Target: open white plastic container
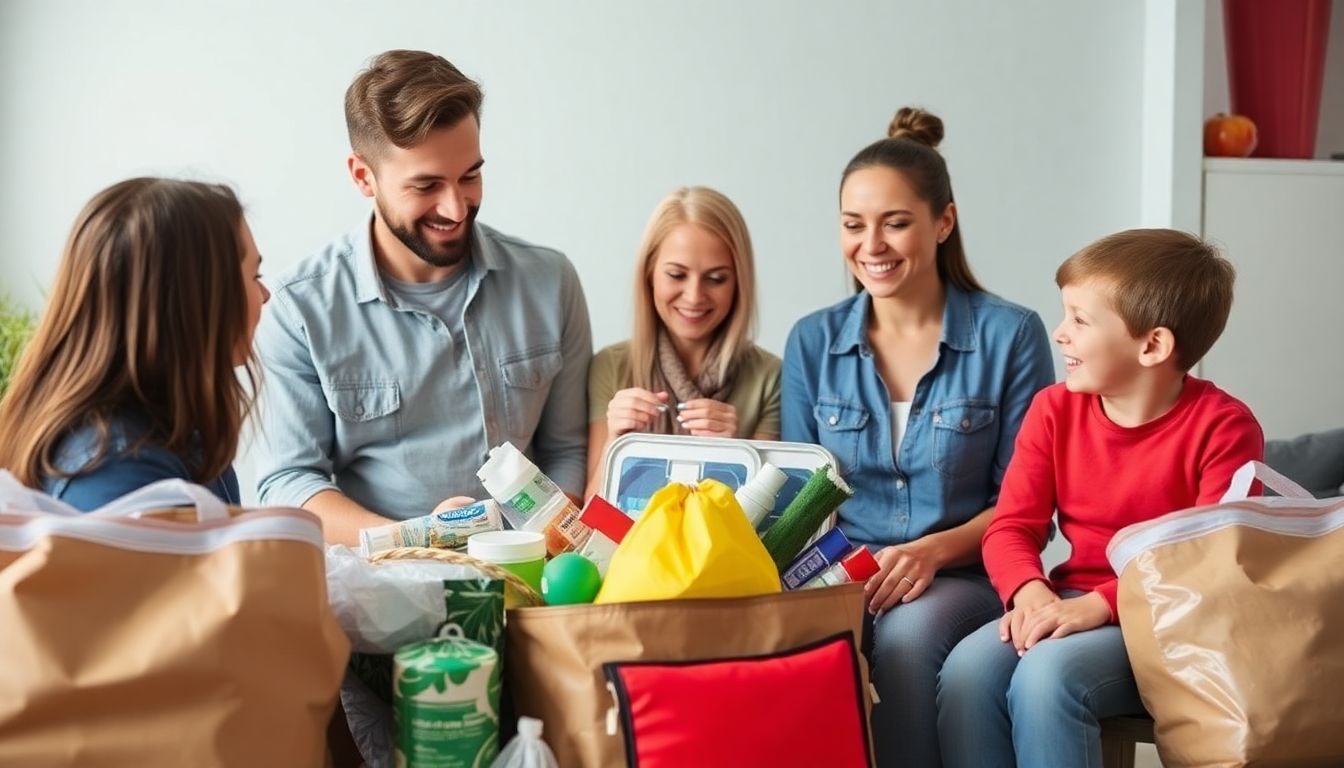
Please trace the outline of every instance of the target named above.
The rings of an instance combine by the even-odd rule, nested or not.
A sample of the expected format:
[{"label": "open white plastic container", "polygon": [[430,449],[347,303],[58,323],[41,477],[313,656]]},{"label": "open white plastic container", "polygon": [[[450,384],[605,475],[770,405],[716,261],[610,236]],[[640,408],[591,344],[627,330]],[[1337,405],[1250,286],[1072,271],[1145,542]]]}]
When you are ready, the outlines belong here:
[{"label": "open white plastic container", "polygon": [[[602,497],[636,519],[654,493],[671,481],[693,484],[708,478],[721,481],[735,491],[754,476],[765,462],[783,470],[788,478],[778,495],[772,512],[756,527],[762,533],[770,527],[801,489],[813,472],[825,464],[837,465],[834,457],[825,447],[804,443],[632,433],[627,433],[614,440],[608,447],[603,459]],[[818,535],[833,527],[835,519],[833,514],[819,530]]]}]

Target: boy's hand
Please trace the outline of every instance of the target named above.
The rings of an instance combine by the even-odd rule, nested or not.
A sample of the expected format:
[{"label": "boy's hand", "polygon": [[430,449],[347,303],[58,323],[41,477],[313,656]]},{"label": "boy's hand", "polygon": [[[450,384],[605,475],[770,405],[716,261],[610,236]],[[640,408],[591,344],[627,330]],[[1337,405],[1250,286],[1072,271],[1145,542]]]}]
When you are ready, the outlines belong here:
[{"label": "boy's hand", "polygon": [[905,544],[889,546],[878,551],[875,556],[880,566],[880,571],[865,583],[865,597],[869,602],[868,611],[873,614],[889,609],[899,602],[907,603],[919,597],[931,584],[939,567],[933,547],[921,543],[923,538]]},{"label": "boy's hand", "polygon": [[1033,580],[1020,587],[1012,597],[1013,606],[1002,618],[999,625],[1000,639],[1004,642],[1012,642],[1020,654],[1025,651],[1026,625],[1037,612],[1050,605],[1061,602],[1057,594],[1043,581]]},{"label": "boy's hand", "polygon": [[1056,601],[1033,611],[1020,628],[1021,635],[1013,638],[1020,655],[1042,640],[1049,638],[1055,639],[1096,628],[1107,624],[1111,617],[1110,609],[1104,597],[1095,591],[1080,596]]}]

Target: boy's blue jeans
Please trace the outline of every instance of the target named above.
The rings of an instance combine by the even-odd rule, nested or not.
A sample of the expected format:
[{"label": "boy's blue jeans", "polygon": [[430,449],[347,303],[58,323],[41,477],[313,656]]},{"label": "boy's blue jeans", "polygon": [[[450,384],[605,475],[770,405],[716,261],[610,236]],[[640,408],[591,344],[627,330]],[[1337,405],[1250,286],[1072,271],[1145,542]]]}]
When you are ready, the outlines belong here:
[{"label": "boy's blue jeans", "polygon": [[1102,768],[1099,719],[1144,712],[1118,625],[1109,625],[1061,638],[1041,641],[1020,658],[1011,642],[1000,641],[997,618],[965,638],[949,655],[938,678],[938,729],[944,766],[955,768],[973,766],[1039,768]]}]

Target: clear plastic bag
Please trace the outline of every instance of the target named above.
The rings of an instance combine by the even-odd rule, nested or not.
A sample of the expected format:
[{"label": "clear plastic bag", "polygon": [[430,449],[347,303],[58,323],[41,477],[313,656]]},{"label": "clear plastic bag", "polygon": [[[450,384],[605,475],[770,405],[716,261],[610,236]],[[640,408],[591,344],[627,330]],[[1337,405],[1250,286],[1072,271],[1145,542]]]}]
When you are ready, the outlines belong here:
[{"label": "clear plastic bag", "polygon": [[559,768],[558,762],[550,748],[542,739],[543,724],[541,720],[525,716],[519,718],[517,733],[501,751],[491,768]]},{"label": "clear plastic bag", "polygon": [[424,560],[393,561],[375,565],[347,547],[334,545],[326,550],[328,597],[337,620],[350,639],[353,652],[391,654],[404,645],[433,637],[448,618],[445,597],[445,581],[483,578],[484,574],[470,566]]}]

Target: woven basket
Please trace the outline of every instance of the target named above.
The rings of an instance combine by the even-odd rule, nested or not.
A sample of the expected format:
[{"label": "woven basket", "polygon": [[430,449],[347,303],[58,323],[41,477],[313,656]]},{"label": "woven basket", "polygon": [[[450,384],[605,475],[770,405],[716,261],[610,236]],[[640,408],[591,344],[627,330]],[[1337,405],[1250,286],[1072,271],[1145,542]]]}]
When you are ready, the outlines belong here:
[{"label": "woven basket", "polygon": [[539,606],[543,604],[541,596],[528,584],[515,574],[496,564],[481,560],[470,555],[455,550],[420,547],[409,547],[381,551],[368,556],[369,563],[409,560],[430,560],[473,567],[490,578],[504,580],[527,606]]}]

